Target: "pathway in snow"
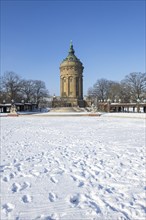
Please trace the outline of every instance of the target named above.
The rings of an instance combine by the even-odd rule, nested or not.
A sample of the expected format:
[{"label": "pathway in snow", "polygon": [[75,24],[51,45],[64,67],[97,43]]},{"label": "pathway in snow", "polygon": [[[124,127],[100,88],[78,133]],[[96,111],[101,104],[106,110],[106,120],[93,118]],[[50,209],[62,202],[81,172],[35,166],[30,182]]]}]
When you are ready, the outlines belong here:
[{"label": "pathway in snow", "polygon": [[1,180],[1,202],[1,215],[2,219],[27,220],[61,220],[73,219],[110,220],[140,220],[144,219],[146,215],[145,200],[146,187],[145,182],[145,159],[144,155],[145,147],[145,119],[110,118],[106,117],[94,118],[74,118],[70,117],[66,118],[28,118],[1,118],[2,129],[1,136],[1,164],[0,168]]}]

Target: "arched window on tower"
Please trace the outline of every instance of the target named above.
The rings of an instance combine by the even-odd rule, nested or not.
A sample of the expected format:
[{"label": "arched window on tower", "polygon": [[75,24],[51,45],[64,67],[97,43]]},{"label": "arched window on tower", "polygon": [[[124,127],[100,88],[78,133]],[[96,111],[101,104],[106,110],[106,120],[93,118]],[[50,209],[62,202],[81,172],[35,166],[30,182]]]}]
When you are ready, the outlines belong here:
[{"label": "arched window on tower", "polygon": [[76,96],[79,96],[79,78],[77,76],[76,81]]},{"label": "arched window on tower", "polygon": [[73,87],[72,89],[73,85],[73,81],[72,77],[69,77],[68,80],[68,86],[69,96],[72,96],[73,92]]},{"label": "arched window on tower", "polygon": [[66,95],[66,80],[65,76],[62,80],[62,96],[65,97]]}]

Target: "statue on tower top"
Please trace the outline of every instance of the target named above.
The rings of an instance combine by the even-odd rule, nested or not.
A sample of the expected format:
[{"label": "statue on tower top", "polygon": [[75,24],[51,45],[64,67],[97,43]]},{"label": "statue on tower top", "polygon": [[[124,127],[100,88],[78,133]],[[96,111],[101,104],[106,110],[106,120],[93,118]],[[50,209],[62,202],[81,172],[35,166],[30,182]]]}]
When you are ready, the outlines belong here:
[{"label": "statue on tower top", "polygon": [[72,41],[71,39],[70,44],[69,54],[74,54],[75,50],[74,52],[73,45]]},{"label": "statue on tower top", "polygon": [[74,46],[73,45],[72,39],[70,42],[70,47]]}]

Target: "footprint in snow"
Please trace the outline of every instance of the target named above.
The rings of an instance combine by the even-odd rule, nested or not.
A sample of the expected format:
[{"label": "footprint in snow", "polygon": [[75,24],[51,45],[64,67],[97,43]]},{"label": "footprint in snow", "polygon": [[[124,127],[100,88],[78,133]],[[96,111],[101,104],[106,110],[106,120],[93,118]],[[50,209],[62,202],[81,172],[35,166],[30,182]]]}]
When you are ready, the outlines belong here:
[{"label": "footprint in snow", "polygon": [[78,187],[83,187],[85,184],[85,179],[81,176],[75,175],[71,175],[72,178],[76,183],[77,181]]},{"label": "footprint in snow", "polygon": [[30,172],[32,176],[38,177],[40,174],[40,172],[36,170],[33,170]]},{"label": "footprint in snow", "polygon": [[3,181],[8,182],[15,177],[15,174],[14,173],[10,173],[9,175],[4,177],[3,180]]},{"label": "footprint in snow", "polygon": [[101,213],[101,211],[99,207],[96,203],[97,202],[91,201],[89,203],[89,207],[90,207],[97,213]]},{"label": "footprint in snow", "polygon": [[41,215],[34,219],[35,220],[59,220],[59,218],[58,214],[55,213],[48,216],[42,215]]},{"label": "footprint in snow", "polygon": [[45,173],[48,173],[50,171],[46,168],[45,167],[43,172]]},{"label": "footprint in snow", "polygon": [[18,172],[21,171],[22,171],[22,164],[20,163],[18,163],[14,165],[14,168],[15,166]]},{"label": "footprint in snow", "polygon": [[50,180],[54,183],[58,183],[58,181],[55,177],[51,177]]},{"label": "footprint in snow", "polygon": [[5,170],[9,169],[11,166],[11,165],[9,162],[8,164],[2,165],[0,165],[0,172],[6,171],[4,170],[7,169]]},{"label": "footprint in snow", "polygon": [[112,188],[106,188],[105,191],[109,193],[114,193],[112,192],[116,189]]},{"label": "footprint in snow", "polygon": [[21,183],[23,184],[15,183],[13,183],[11,189],[11,190],[13,193],[21,191],[29,187],[30,187],[30,183],[26,182]]},{"label": "footprint in snow", "polygon": [[24,195],[22,198],[22,201],[25,203],[30,203],[32,201],[32,197],[28,195]]},{"label": "footprint in snow", "polygon": [[49,196],[50,203],[51,202],[55,202],[58,197],[57,196],[55,193],[51,193],[50,191]]},{"label": "footprint in snow", "polygon": [[78,183],[78,187],[83,187],[85,185],[83,181],[81,181]]},{"label": "footprint in snow", "polygon": [[81,198],[79,197],[82,197],[78,194],[73,194],[75,195],[70,196],[69,201],[74,207],[79,205]]},{"label": "footprint in snow", "polygon": [[3,205],[2,208],[3,212],[7,215],[11,212],[12,212],[15,207],[14,205],[10,203],[7,203]]},{"label": "footprint in snow", "polygon": [[23,182],[21,185],[21,191],[30,187],[30,183],[28,182]]},{"label": "footprint in snow", "polygon": [[12,192],[14,193],[20,191],[21,187],[22,186],[18,183],[13,183],[11,189]]},{"label": "footprint in snow", "polygon": [[80,181],[84,182],[85,180],[84,176],[83,175],[82,173],[79,177],[79,175],[71,175],[71,178],[75,181],[79,181],[82,182]]}]

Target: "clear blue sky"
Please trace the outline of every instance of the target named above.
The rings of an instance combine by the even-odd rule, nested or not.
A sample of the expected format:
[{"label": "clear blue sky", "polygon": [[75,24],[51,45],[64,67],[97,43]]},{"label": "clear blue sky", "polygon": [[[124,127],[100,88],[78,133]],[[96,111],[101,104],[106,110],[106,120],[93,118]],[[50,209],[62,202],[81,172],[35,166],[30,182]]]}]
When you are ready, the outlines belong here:
[{"label": "clear blue sky", "polygon": [[26,79],[38,79],[45,82],[50,94],[60,95],[60,75],[59,66],[63,59],[67,56],[70,42],[72,39],[76,56],[81,60],[84,66],[84,95],[86,95],[88,88],[94,85],[97,79],[104,78],[118,81],[122,80],[125,76],[131,72],[145,72],[145,25],[145,1],[143,0],[101,1],[72,1],[40,1],[9,1],[5,0],[1,2],[1,75],[6,71],[13,71],[20,75]]}]

